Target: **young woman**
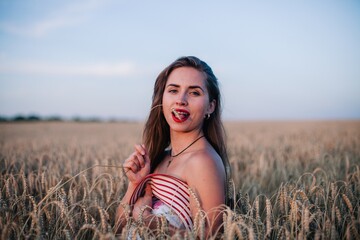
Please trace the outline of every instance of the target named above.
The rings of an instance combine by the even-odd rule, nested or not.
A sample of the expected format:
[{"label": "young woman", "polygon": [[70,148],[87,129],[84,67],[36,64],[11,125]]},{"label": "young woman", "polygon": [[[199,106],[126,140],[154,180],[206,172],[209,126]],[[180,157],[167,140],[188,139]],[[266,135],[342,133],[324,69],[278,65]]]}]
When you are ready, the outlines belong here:
[{"label": "young woman", "polygon": [[221,226],[222,218],[219,214],[219,208],[226,203],[227,180],[229,176],[229,166],[226,152],[224,130],[220,117],[221,107],[220,93],[217,80],[211,69],[206,63],[195,57],[190,56],[179,58],[160,73],[155,83],[151,110],[143,134],[144,144],[135,146],[135,150],[123,164],[129,182],[127,190],[118,208],[117,217],[117,225],[120,229],[126,224],[125,211],[124,205],[130,205],[130,214],[135,221],[140,219],[151,228],[156,226],[155,218],[162,215],[167,219],[171,233],[180,229],[192,230],[193,226],[193,221],[200,208],[206,213],[208,220],[205,227],[206,232],[209,236],[217,232]]}]

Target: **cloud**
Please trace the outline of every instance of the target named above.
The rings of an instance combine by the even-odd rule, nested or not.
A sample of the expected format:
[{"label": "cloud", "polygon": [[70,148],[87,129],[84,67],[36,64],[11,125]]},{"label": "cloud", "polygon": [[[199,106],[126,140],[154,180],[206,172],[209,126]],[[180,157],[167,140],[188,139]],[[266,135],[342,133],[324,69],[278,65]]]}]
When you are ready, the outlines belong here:
[{"label": "cloud", "polygon": [[43,37],[51,32],[61,28],[68,27],[76,26],[86,22],[92,12],[109,1],[91,0],[92,1],[84,1],[80,2],[72,3],[58,10],[39,20],[35,20],[24,23],[16,24],[12,22],[0,22],[0,29],[9,33],[22,36],[35,37]]},{"label": "cloud", "polygon": [[42,37],[49,33],[49,32],[57,29],[60,28],[68,26],[73,26],[85,21],[79,17],[75,18],[75,17],[68,18],[70,17],[55,17],[53,18],[44,20],[24,26],[25,25],[15,25],[11,23],[2,23],[0,24],[0,28],[7,32],[17,35],[32,37]]},{"label": "cloud", "polygon": [[84,65],[71,65],[57,64],[34,62],[24,62],[10,63],[2,62],[0,66],[0,73],[21,74],[31,75],[72,76],[90,76],[113,77],[113,76],[120,77],[128,77],[133,76],[140,72],[136,71],[137,68],[133,63],[125,61],[121,62],[115,63],[99,63]]}]

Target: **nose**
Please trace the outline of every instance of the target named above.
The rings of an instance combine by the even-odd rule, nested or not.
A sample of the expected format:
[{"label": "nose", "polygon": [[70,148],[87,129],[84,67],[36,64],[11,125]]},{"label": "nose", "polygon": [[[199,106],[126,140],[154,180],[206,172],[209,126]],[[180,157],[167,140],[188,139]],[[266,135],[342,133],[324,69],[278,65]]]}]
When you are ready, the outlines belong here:
[{"label": "nose", "polygon": [[177,96],[179,96],[177,100],[176,99],[176,104],[180,106],[186,106],[187,104],[187,98],[185,92],[184,94],[180,94]]}]

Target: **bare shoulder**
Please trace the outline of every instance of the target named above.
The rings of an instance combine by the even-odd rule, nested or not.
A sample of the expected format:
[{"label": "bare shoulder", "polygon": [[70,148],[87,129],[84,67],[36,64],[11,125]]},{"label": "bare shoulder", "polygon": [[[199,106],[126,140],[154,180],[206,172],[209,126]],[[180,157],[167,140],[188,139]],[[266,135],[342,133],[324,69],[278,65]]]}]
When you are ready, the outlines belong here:
[{"label": "bare shoulder", "polygon": [[213,148],[207,148],[203,150],[193,153],[186,163],[185,170],[186,168],[186,179],[188,183],[197,180],[205,180],[209,178],[216,178],[225,179],[225,169],[221,158]]},{"label": "bare shoulder", "polygon": [[225,188],[226,178],[225,169],[222,162],[221,158],[212,147],[210,151],[207,149],[203,151],[199,151],[193,154],[188,160],[185,167],[185,171],[184,178],[190,188],[194,190],[199,199],[201,207],[206,211],[213,208],[225,203]]}]

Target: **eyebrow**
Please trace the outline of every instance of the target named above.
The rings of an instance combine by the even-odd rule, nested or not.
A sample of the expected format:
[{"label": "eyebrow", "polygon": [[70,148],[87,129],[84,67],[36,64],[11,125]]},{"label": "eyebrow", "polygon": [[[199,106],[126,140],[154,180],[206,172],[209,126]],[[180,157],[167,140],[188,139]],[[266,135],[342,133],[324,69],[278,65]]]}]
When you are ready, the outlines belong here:
[{"label": "eyebrow", "polygon": [[[203,88],[197,85],[192,85],[187,88],[192,89],[200,89],[204,92],[205,92]],[[180,86],[180,85],[169,83],[171,84],[169,84],[165,87],[175,87],[179,88]]]}]

